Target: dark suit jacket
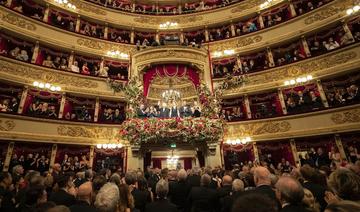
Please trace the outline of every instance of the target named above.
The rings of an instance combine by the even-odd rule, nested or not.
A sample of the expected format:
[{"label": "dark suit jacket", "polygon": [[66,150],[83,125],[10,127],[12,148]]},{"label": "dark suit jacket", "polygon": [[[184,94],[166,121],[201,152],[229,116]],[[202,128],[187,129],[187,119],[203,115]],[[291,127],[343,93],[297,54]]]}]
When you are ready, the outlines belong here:
[{"label": "dark suit jacket", "polygon": [[70,206],[75,204],[76,202],[76,200],[74,196],[70,194],[63,190],[59,190],[58,192],[52,193],[49,199],[49,201],[51,201],[55,203],[57,205],[64,205],[69,207]]},{"label": "dark suit jacket", "polygon": [[201,177],[197,175],[191,175],[193,176],[188,176],[187,181],[191,188],[192,187],[200,186],[200,181]]},{"label": "dark suit jacket", "polygon": [[159,199],[161,200],[156,200],[156,201],[151,203],[147,205],[146,206],[145,212],[161,212],[159,211],[168,212],[178,212],[177,206],[171,203],[166,199]]},{"label": "dark suit jacket", "polygon": [[279,211],[281,212],[308,212],[308,210],[302,205],[288,205],[286,206]]},{"label": "dark suit jacket", "polygon": [[327,204],[324,198],[325,196],[325,191],[326,189],[320,185],[310,182],[304,182],[303,185],[303,187],[311,191],[311,192],[316,200],[320,205],[322,210],[323,211],[327,205]]},{"label": "dark suit jacket", "polygon": [[226,185],[222,187],[217,190],[218,192],[218,198],[222,198],[226,196],[230,195],[230,194],[232,191],[232,186],[230,185]]},{"label": "dark suit jacket", "polygon": [[169,195],[171,202],[177,206],[179,210],[180,209],[185,209],[187,200],[187,198],[191,189],[191,188],[187,182],[185,181],[177,181],[179,182],[174,182],[170,184],[169,185]]},{"label": "dark suit jacket", "polygon": [[169,114],[170,112],[168,108],[160,108],[159,113],[160,111],[160,113],[159,117],[162,118],[169,118]]},{"label": "dark suit jacket", "polygon": [[189,195],[188,200],[188,210],[186,211],[199,212],[215,212],[217,208],[216,208],[218,205],[217,190],[206,187],[193,187]]},{"label": "dark suit jacket", "polygon": [[230,195],[226,196],[221,199],[220,200],[220,205],[222,206],[221,208],[221,212],[231,212],[232,206],[236,199],[240,197],[243,193],[244,192],[234,192]]},{"label": "dark suit jacket", "polygon": [[69,208],[71,212],[97,212],[96,208],[90,205],[87,202],[83,201],[79,201],[81,200],[77,201],[75,205],[70,206]]},{"label": "dark suit jacket", "polygon": [[277,203],[277,200],[275,192],[272,188],[271,186],[266,185],[262,185],[257,187],[252,191],[262,194],[263,194],[267,196],[271,199],[276,201]]},{"label": "dark suit jacket", "polygon": [[135,189],[130,193],[132,194],[134,198],[135,208],[143,212],[145,211],[146,204],[150,202],[151,202],[150,192],[137,189]]}]

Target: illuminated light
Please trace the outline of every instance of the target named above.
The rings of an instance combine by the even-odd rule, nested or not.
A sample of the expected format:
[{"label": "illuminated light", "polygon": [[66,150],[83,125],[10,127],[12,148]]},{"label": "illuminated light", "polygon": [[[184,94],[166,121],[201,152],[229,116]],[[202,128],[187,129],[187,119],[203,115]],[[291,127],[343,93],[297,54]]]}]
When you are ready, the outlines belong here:
[{"label": "illuminated light", "polygon": [[351,8],[346,11],[347,15],[350,15],[355,11]]},{"label": "illuminated light", "polygon": [[68,2],[68,0],[63,0],[63,1],[66,5]]},{"label": "illuminated light", "polygon": [[290,85],[290,82],[289,81],[285,81],[284,84],[285,86]]},{"label": "illuminated light", "polygon": [[74,5],[72,5],[72,9],[74,9],[75,11],[76,7],[75,5]]},{"label": "illuminated light", "polygon": [[246,137],[246,141],[249,142],[251,141],[251,138],[250,137]]},{"label": "illuminated light", "polygon": [[56,87],[55,86],[51,86],[50,89],[51,91],[55,91],[56,89]]},{"label": "illuminated light", "polygon": [[290,80],[290,84],[293,85],[296,83],[295,80]]},{"label": "illuminated light", "polygon": [[122,148],[124,146],[122,144],[118,144],[117,146],[118,148]]},{"label": "illuminated light", "polygon": [[305,78],[308,80],[312,80],[314,78],[310,75],[309,75]]},{"label": "illuminated light", "polygon": [[357,5],[353,7],[353,11],[356,12],[358,12],[360,10],[360,6],[358,5]]},{"label": "illuminated light", "polygon": [[246,142],[247,144],[246,139],[242,139],[241,142],[242,144],[246,144]]},{"label": "illuminated light", "polygon": [[97,144],[96,147],[100,149],[102,148],[102,145],[101,144]]},{"label": "illuminated light", "polygon": [[38,87],[39,86],[39,82],[35,81],[34,83],[33,81],[33,86]]},{"label": "illuminated light", "polygon": [[108,145],[106,144],[102,144],[102,147],[105,149],[109,148],[108,147]]},{"label": "illuminated light", "polygon": [[298,83],[302,82],[302,78],[297,78],[296,81]]},{"label": "illuminated light", "polygon": [[61,87],[57,86],[55,88],[56,91],[61,91]]},{"label": "illuminated light", "polygon": [[52,86],[48,83],[46,83],[45,86],[45,88],[49,88],[48,89]]},{"label": "illuminated light", "polygon": [[236,144],[240,144],[241,140],[240,142],[240,139],[236,139]]},{"label": "illuminated light", "polygon": [[234,140],[232,140],[231,143],[232,145],[236,145],[236,141]]},{"label": "illuminated light", "polygon": [[307,81],[307,77],[302,77],[301,80],[302,78],[302,82],[306,82]]},{"label": "illuminated light", "polygon": [[46,86],[42,83],[39,83],[38,87],[40,88],[44,88]]},{"label": "illuminated light", "polygon": [[235,53],[235,51],[233,50],[224,50],[224,54],[227,55],[231,55]]},{"label": "illuminated light", "polygon": [[227,144],[231,144],[231,140],[229,139],[227,139],[226,142]]}]

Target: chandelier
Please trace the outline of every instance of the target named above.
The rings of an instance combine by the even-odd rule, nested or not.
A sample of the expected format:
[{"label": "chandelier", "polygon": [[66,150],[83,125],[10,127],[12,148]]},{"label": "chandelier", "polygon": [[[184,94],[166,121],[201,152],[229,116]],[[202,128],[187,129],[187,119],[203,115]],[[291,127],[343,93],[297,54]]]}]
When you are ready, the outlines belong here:
[{"label": "chandelier", "polygon": [[164,91],[161,95],[162,99],[166,101],[166,102],[171,101],[169,100],[175,101],[181,98],[181,95],[179,91],[173,89],[172,86],[173,88],[173,83],[172,79],[169,79],[169,89]]}]

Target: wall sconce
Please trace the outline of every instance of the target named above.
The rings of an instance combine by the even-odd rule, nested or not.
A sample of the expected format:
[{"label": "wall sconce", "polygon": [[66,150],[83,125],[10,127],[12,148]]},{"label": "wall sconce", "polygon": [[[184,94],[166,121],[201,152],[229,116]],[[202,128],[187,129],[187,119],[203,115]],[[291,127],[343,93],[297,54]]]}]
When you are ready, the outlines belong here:
[{"label": "wall sconce", "polygon": [[33,86],[36,87],[37,87],[41,89],[48,89],[52,91],[61,91],[61,87],[60,86],[56,86],[49,83],[44,83],[35,81],[34,83],[33,81]]},{"label": "wall sconce", "polygon": [[226,144],[233,145],[237,145],[241,144],[244,145],[251,142],[252,138],[251,140],[251,137],[247,137],[240,139],[241,138],[233,139],[234,140],[228,139],[226,142]]},{"label": "wall sconce", "polygon": [[294,85],[298,83],[303,83],[309,81],[313,79],[312,75],[309,75],[305,77],[298,77],[297,79],[293,79],[285,81],[284,84],[286,86],[290,85]]},{"label": "wall sconce", "polygon": [[123,145],[121,144],[117,144],[111,143],[109,144],[98,144],[95,146],[99,149],[114,149],[118,148],[119,149],[123,147]]}]

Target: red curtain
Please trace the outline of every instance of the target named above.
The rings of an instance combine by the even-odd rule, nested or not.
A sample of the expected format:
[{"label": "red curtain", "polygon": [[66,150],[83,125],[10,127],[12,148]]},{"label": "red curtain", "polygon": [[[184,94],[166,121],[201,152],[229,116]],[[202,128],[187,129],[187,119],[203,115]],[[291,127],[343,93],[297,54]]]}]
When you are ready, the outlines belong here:
[{"label": "red curtain", "polygon": [[158,76],[162,78],[167,77],[182,77],[187,76],[188,79],[192,81],[196,88],[200,83],[199,75],[195,69],[186,65],[176,64],[169,64],[167,65],[157,65],[152,67],[148,70],[146,72],[143,76],[144,88],[144,96],[147,96],[151,82],[156,76]]},{"label": "red curtain", "polygon": [[283,141],[281,142],[275,142],[277,143],[271,142],[260,142],[256,144],[258,148],[259,152],[259,154],[264,155],[271,154],[272,157],[276,165],[281,162],[282,157],[283,158],[287,161],[288,161],[293,165],[295,164],[290,145],[291,144],[287,141]]},{"label": "red curtain", "polygon": [[192,169],[192,158],[183,158],[184,160],[184,169],[187,170]]},{"label": "red curtain", "polygon": [[159,158],[152,158],[153,165],[152,166],[153,168],[157,168],[161,169],[161,160],[163,159]]}]

